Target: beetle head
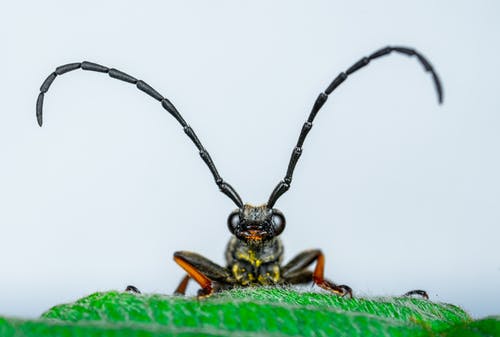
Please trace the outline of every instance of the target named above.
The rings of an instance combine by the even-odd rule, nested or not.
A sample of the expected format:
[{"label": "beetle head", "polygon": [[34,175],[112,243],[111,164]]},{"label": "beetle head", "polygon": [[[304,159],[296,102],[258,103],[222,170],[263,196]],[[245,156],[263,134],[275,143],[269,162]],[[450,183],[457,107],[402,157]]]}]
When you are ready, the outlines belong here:
[{"label": "beetle head", "polygon": [[284,230],[286,221],[284,216],[279,210],[272,208],[268,208],[267,205],[255,206],[246,204],[241,208],[236,210],[231,213],[228,218],[228,228],[237,238],[248,243],[259,243],[273,238],[279,235]]}]

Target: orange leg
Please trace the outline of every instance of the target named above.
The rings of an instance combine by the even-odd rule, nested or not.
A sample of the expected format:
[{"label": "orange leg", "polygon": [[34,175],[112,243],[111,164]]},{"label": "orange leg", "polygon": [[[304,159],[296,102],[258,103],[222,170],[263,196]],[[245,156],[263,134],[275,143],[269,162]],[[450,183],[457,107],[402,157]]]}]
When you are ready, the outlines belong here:
[{"label": "orange leg", "polygon": [[231,275],[228,269],[220,266],[198,254],[191,252],[184,251],[174,252],[174,261],[185,270],[187,274],[176,289],[176,294],[184,294],[189,281],[191,278],[199,284],[201,288],[198,292],[198,297],[200,298],[207,297],[211,295],[222,286],[226,285],[231,283]]},{"label": "orange leg", "polygon": [[178,286],[174,292],[175,295],[185,295],[186,289],[190,279],[189,275],[185,275]]},{"label": "orange leg", "polygon": [[325,259],[321,250],[308,250],[299,254],[289,262],[282,268],[282,275],[285,281],[292,283],[303,282],[305,276],[310,275],[305,271],[310,265],[316,261],[315,269],[312,274],[312,282],[322,288],[342,296],[349,295],[347,296],[352,297],[352,289],[346,285],[337,285],[332,282],[325,279],[324,276],[324,269]]},{"label": "orange leg", "polygon": [[[201,289],[198,294],[198,297],[201,298],[210,296],[213,292],[212,281],[202,273],[189,263],[181,257],[177,256],[174,256],[174,261],[182,267],[187,273],[188,277],[192,278],[200,285]],[[186,284],[187,287],[187,281]],[[182,286],[182,281],[181,284]]]},{"label": "orange leg", "polygon": [[340,285],[338,286],[324,278],[324,267],[325,259],[323,254],[320,251],[317,256],[317,260],[314,272],[313,273],[313,282],[320,287],[326,290],[328,290],[342,296],[349,295],[350,298],[352,298],[352,289],[345,285]]}]

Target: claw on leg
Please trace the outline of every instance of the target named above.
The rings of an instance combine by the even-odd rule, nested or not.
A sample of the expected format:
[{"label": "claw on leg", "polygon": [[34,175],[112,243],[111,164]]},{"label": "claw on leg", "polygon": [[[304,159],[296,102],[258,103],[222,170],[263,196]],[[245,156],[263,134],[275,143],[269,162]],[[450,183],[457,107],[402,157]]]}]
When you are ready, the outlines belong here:
[{"label": "claw on leg", "polygon": [[416,290],[412,290],[407,292],[402,296],[407,297],[409,297],[415,295],[421,296],[423,298],[427,300],[429,299],[429,297],[426,291],[418,289]]},{"label": "claw on leg", "polygon": [[352,299],[353,297],[353,293],[352,288],[346,285],[339,285],[338,287],[342,289],[343,289],[344,293],[342,296],[347,296]]},{"label": "claw on leg", "polygon": [[125,290],[126,292],[130,292],[138,294],[141,294],[140,290],[136,287],[132,285],[128,285]]},{"label": "claw on leg", "polygon": [[313,282],[321,288],[334,293],[342,297],[347,296],[350,298],[353,298],[352,290],[349,286],[345,285],[337,285],[332,282],[325,279],[321,281]]}]

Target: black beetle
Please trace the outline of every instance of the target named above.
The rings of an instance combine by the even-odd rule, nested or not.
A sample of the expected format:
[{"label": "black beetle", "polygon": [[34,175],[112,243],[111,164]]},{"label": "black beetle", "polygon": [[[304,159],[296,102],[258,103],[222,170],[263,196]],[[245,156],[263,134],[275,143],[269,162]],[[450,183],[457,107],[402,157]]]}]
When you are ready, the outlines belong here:
[{"label": "black beetle", "polygon": [[[282,266],[283,247],[279,235],[284,230],[286,221],[284,215],[274,207],[276,202],[290,187],[295,167],[302,153],[303,144],[313,125],[314,118],[325,103],[332,92],[352,74],[376,59],[394,52],[416,57],[422,65],[432,76],[437,93],[439,103],[442,103],[443,95],[441,83],[434,69],[424,56],[410,48],[389,46],[376,51],[367,57],[362,58],[336,77],[325,90],[319,94],[306,121],[303,125],[297,142],[292,152],[285,177],[276,185],[266,204],[255,206],[244,203],[234,188],[221,178],[209,154],[197,137],[194,131],[186,122],[173,104],[145,82],[116,69],[85,61],[80,63],[72,63],[60,66],[48,76],[41,86],[36,105],[36,113],[38,124],[42,126],[42,113],[44,97],[56,77],[70,71],[78,69],[106,73],[113,78],[133,84],[139,89],[160,102],[163,108],[169,112],[180,124],[187,135],[193,142],[197,148],[201,157],[211,172],[219,189],[235,203],[238,208],[230,214],[227,223],[232,236],[226,250],[227,267],[222,267],[196,253],[182,251],[174,253],[174,259],[187,273],[176,290],[176,294],[184,294],[189,280],[194,279],[201,287],[198,293],[201,297],[209,296],[216,291],[232,288],[236,286],[283,285],[302,284],[311,282],[335,294],[352,296],[352,289],[345,285],[338,285],[324,278],[324,256],[320,249],[303,251],[286,264]],[[428,298],[427,294],[421,290],[413,290],[404,295],[416,294]],[[126,290],[139,292],[136,287],[130,286]],[[313,271],[308,270],[309,265],[316,263]]]}]

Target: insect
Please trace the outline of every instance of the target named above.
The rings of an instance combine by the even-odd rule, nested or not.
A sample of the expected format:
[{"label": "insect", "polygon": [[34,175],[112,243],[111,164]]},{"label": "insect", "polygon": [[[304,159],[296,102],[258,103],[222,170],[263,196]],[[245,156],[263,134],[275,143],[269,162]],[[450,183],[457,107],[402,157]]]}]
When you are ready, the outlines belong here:
[{"label": "insect", "polygon": [[[193,279],[201,287],[198,292],[198,297],[207,297],[215,292],[236,287],[276,285],[291,285],[312,283],[333,293],[343,296],[348,295],[352,297],[352,289],[346,285],[337,285],[324,277],[325,257],[320,249],[302,251],[286,264],[282,264],[283,254],[283,246],[279,236],[285,228],[286,221],[283,213],[274,207],[278,200],[291,186],[294,170],[303,150],[303,144],[313,125],[314,119],[327,100],[330,94],[351,75],[374,60],[393,52],[416,57],[426,71],[431,74],[438,97],[438,102],[442,104],[443,96],[442,87],[438,76],[431,65],[423,55],[413,49],[397,46],[388,46],[362,58],[346,70],[337,75],[324,91],[320,93],[315,101],[307,119],[303,125],[297,142],[292,151],[285,176],[275,187],[266,203],[258,206],[243,203],[242,199],[233,187],[221,177],[209,153],[202,144],[194,131],[188,124],[173,104],[145,82],[116,69],[89,62],[71,63],[57,67],[42,83],[36,105],[36,113],[38,124],[42,127],[43,119],[42,109],[45,95],[56,77],[71,71],[79,69],[107,74],[112,78],[133,84],[140,90],[160,102],[162,107],[174,117],[197,148],[202,159],[208,167],[220,191],[236,204],[237,209],[231,212],[227,221],[228,228],[232,235],[226,249],[225,254],[227,265],[223,267],[196,253],[185,251],[174,252],[174,261],[187,272],[174,293],[185,294],[189,280]],[[423,290],[413,290],[405,294],[427,296]],[[129,285],[128,290],[139,292],[136,288]],[[314,264],[313,270],[308,269]]]}]

